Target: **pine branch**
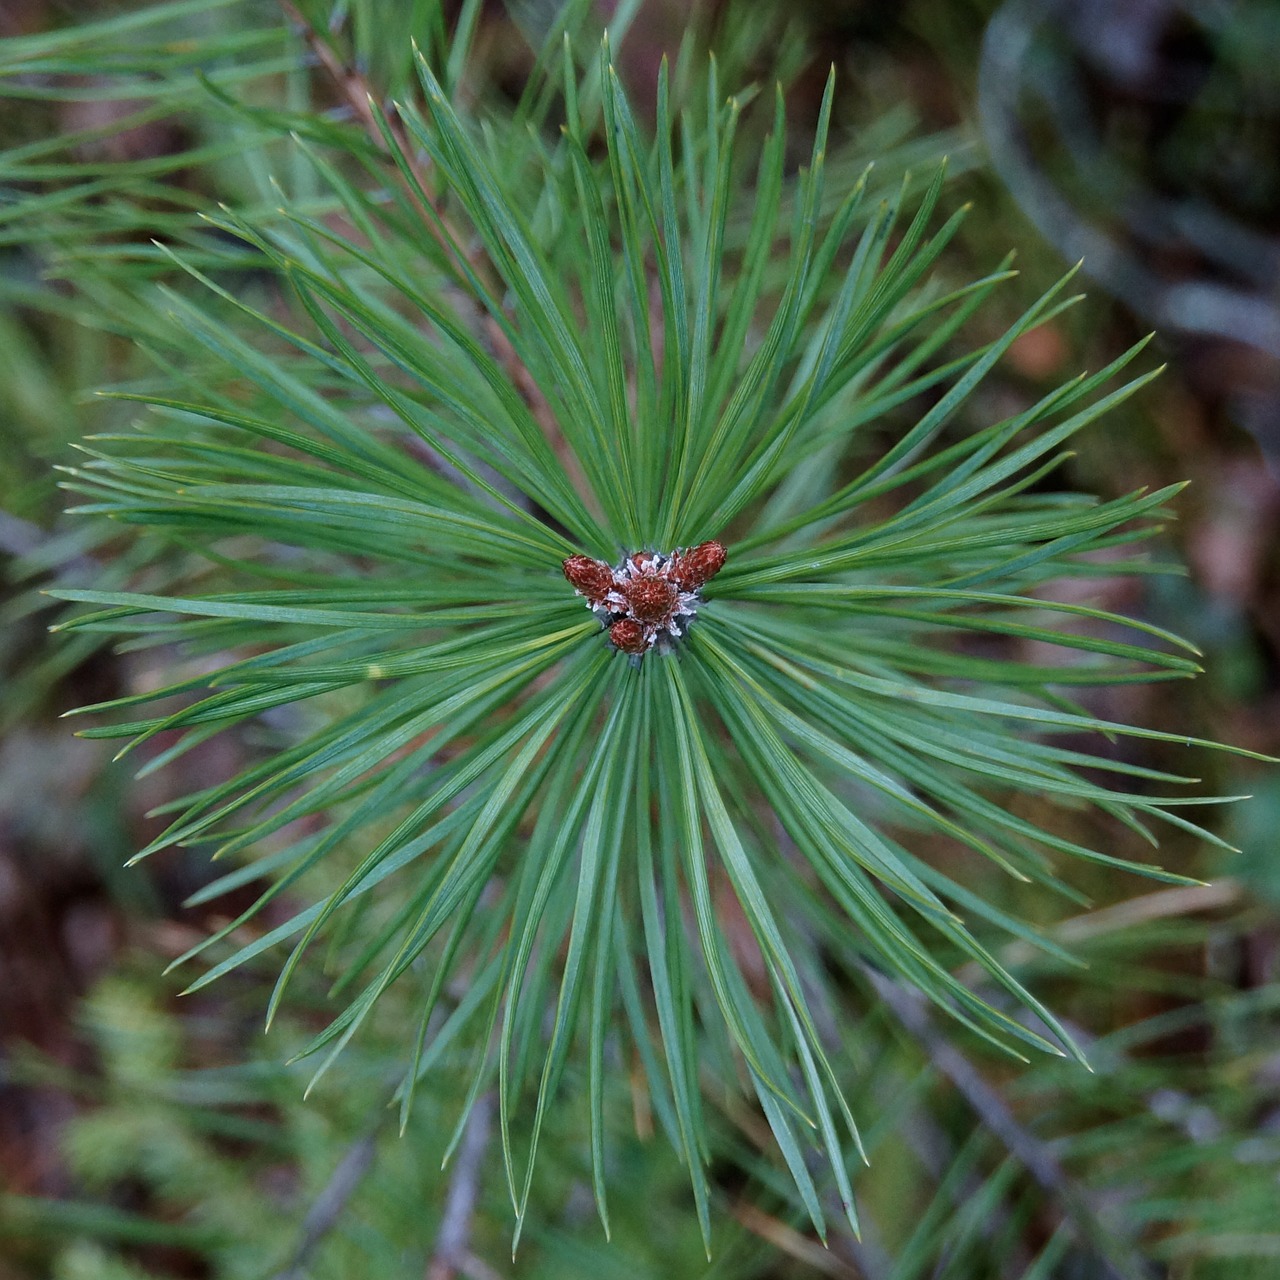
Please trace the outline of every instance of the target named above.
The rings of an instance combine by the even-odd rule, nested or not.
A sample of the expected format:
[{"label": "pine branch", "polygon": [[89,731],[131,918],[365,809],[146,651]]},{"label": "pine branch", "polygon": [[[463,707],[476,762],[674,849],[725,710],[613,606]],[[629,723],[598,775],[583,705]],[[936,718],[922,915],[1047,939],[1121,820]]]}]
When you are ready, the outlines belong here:
[{"label": "pine branch", "polygon": [[[1009,274],[1006,263],[956,289],[936,274],[961,215],[939,220],[943,173],[923,193],[830,200],[834,81],[827,86],[807,165],[788,178],[793,142],[780,93],[748,126],[749,94],[726,96],[710,61],[687,97],[661,71],[651,129],[639,119],[611,62],[538,61],[533,96],[561,107],[564,129],[513,128],[508,114],[464,120],[427,62],[416,65],[427,108],[385,113],[321,32],[301,35],[364,131],[229,102],[261,148],[303,132],[298,182],[269,207],[227,201],[215,253],[189,231],[158,260],[184,278],[123,318],[156,355],[157,375],[119,397],[147,407],[130,429],[94,440],[66,481],[85,514],[155,534],[174,569],[57,593],[81,606],[62,629],[174,654],[175,674],[102,703],[87,736],[166,744],[149,769],[228,731],[273,735],[242,771],[165,805],[166,825],[137,856],[203,845],[228,868],[201,895],[235,894],[237,916],[177,963],[225,946],[192,990],[285,946],[269,1020],[326,949],[338,1001],[300,1050],[323,1075],[387,1000],[409,1013],[401,1120],[441,1069],[476,1055],[463,1092],[496,1127],[518,1224],[529,1215],[538,1147],[569,1079],[586,1079],[594,1196],[607,1222],[611,1062],[635,1049],[659,1120],[683,1161],[705,1239],[714,1199],[701,1083],[712,1074],[742,1089],[821,1238],[831,1200],[856,1233],[852,1164],[865,1147],[836,1040],[866,1008],[832,976],[855,955],[993,1043],[1080,1056],[1065,1027],[1006,963],[992,937],[1063,950],[934,851],[962,847],[995,875],[1057,891],[1059,863],[1186,883],[1184,874],[1086,844],[1074,815],[1091,807],[1143,837],[1154,822],[1220,845],[1216,834],[1181,817],[1191,779],[1085,744],[1101,735],[1179,746],[1215,744],[1107,719],[1067,696],[1077,689],[1193,677],[1199,653],[1164,629],[1061,594],[1062,581],[1144,570],[1123,551],[1166,517],[1177,486],[1095,502],[1049,481],[1077,435],[1142,389],[1151,374],[1125,375],[1142,345],[993,422],[974,421],[1004,355],[1071,304],[1067,276],[970,349],[967,324]],[[1093,1222],[1062,1170],[913,1004],[898,1015],[1085,1239]],[[478,1173],[461,1160],[433,1267],[462,1272]],[[1035,1019],[1022,1020],[962,977],[966,963]],[[439,1020],[440,993],[462,972],[467,993]],[[125,227],[145,222],[144,182]]]}]

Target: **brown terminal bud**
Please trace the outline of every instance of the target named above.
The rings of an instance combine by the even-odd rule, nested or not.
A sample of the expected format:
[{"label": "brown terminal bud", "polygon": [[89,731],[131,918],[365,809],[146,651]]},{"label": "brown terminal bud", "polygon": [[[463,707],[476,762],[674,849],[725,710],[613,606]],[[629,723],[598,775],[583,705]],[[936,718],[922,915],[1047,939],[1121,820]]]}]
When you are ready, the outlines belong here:
[{"label": "brown terminal bud", "polygon": [[566,578],[593,606],[605,603],[607,595],[615,586],[613,570],[604,562],[579,554],[564,559],[563,570]]},{"label": "brown terminal bud", "polygon": [[647,625],[653,625],[669,619],[677,602],[677,586],[666,578],[657,576],[641,576],[625,584],[623,592],[634,618]]},{"label": "brown terminal bud", "polygon": [[644,629],[641,624],[631,619],[623,619],[611,625],[608,636],[615,647],[625,653],[637,655],[644,654],[647,650]]},{"label": "brown terminal bud", "polygon": [[727,557],[726,549],[719,541],[709,540],[685,552],[678,553],[674,574],[681,588],[687,591],[696,591],[717,574],[724,565]]}]

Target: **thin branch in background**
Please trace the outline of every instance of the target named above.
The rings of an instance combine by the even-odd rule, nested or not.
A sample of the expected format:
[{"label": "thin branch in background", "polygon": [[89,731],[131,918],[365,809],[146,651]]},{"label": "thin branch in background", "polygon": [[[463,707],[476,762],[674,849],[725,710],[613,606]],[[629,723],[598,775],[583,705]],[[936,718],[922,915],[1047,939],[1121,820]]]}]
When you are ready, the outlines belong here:
[{"label": "thin branch in background", "polygon": [[458,1265],[458,1273],[467,1280],[503,1280],[502,1275],[481,1258],[477,1258],[474,1253],[468,1253]]},{"label": "thin branch in background", "polygon": [[730,1210],[739,1223],[752,1233],[787,1255],[805,1264],[821,1274],[835,1277],[839,1280],[865,1280],[863,1272],[780,1219],[745,1201],[738,1201]]},{"label": "thin branch in background", "polygon": [[73,585],[96,580],[101,573],[103,567],[93,556],[81,551],[68,555],[59,546],[59,534],[11,513],[0,511],[0,554],[16,562],[29,561],[25,569],[27,574],[39,573],[54,577],[60,582]]},{"label": "thin branch in background", "polygon": [[1180,917],[1195,913],[1236,906],[1244,900],[1244,889],[1238,881],[1225,876],[1211,883],[1162,889],[1125,900],[1110,906],[1069,918],[1051,930],[1051,936],[1062,943],[1076,943],[1097,937],[1128,931],[1150,921]]},{"label": "thin branch in background", "polygon": [[[418,149],[413,146],[392,104],[384,116],[396,144],[413,173],[417,190],[404,183],[410,198],[419,203],[424,196],[431,206],[429,217],[424,217],[424,225],[460,270],[464,266],[485,282],[493,298],[502,297],[503,289],[481,245],[475,243],[464,255],[456,246],[466,244],[468,239],[454,228],[438,205],[433,185],[418,160]],[[378,149],[386,152],[386,144],[372,105],[375,100],[371,86],[359,69],[346,64],[291,0],[279,0],[283,13],[332,80],[348,106]],[[478,308],[477,321],[493,353],[539,423],[553,449],[571,471],[580,493],[589,491],[546,400],[514,348],[502,325],[488,312]]]},{"label": "thin branch in background", "polygon": [[[291,0],[279,0],[281,8],[289,22],[306,44],[312,56],[331,78],[350,111],[379,151],[386,152],[387,148],[373,105],[374,98],[371,86],[359,70],[346,64]],[[417,189],[405,185],[408,196],[426,213],[422,205],[424,197],[432,216],[424,218],[423,225],[458,268],[468,265],[475,269],[484,266],[474,251],[464,262],[454,244],[462,242],[437,206],[436,193],[417,159],[418,151],[411,143],[398,115],[393,109],[385,112],[385,122],[399,150],[412,170]]]},{"label": "thin branch in background", "polygon": [[480,1262],[470,1253],[470,1231],[478,1193],[481,1173],[490,1138],[495,1098],[493,1092],[486,1092],[478,1098],[467,1120],[449,1184],[447,1197],[435,1248],[425,1273],[425,1280],[454,1280],[459,1274],[471,1276],[477,1273],[475,1263]]},{"label": "thin branch in background", "polygon": [[[729,1209],[741,1225],[776,1248],[830,1274],[865,1280],[882,1280],[890,1275],[894,1263],[876,1239],[877,1229],[874,1220],[862,1222],[862,1238],[855,1237],[849,1227],[844,1207],[828,1189],[824,1196],[824,1206],[830,1217],[829,1236],[825,1245],[777,1218],[751,1207],[749,1202],[740,1200]],[[727,1095],[718,1101],[722,1114],[754,1147],[767,1155],[775,1152],[775,1139],[763,1117],[753,1109]],[[811,1152],[805,1159],[812,1174],[819,1175],[818,1163]],[[707,1073],[706,1085],[710,1089],[712,1077]],[[821,1255],[822,1263],[815,1261]]]},{"label": "thin branch in background", "polygon": [[1144,258],[1078,210],[1042,169],[1025,137],[1020,120],[1020,100],[1034,62],[1033,47],[1042,27],[1053,24],[1064,7],[1060,0],[1006,0],[991,20],[984,39],[979,80],[979,120],[994,167],[1024,212],[1068,261],[1084,261],[1089,272],[1138,314],[1151,316],[1160,327],[1247,344],[1271,356],[1280,356],[1280,320],[1270,288],[1234,287],[1206,277],[1170,283],[1150,268]]},{"label": "thin branch in background", "polygon": [[372,1165],[376,1151],[378,1130],[374,1128],[350,1146],[304,1220],[299,1243],[288,1266],[276,1275],[272,1280],[305,1280],[307,1267],[320,1243],[334,1228]]},{"label": "thin branch in background", "polygon": [[[370,89],[363,75],[353,67],[344,64],[327,42],[291,0],[280,0],[281,9],[307,45],[312,55],[331,77],[351,110],[372,138],[380,141],[380,133],[373,109]],[[406,156],[413,155],[399,119],[392,118],[387,122]]]},{"label": "thin branch in background", "polygon": [[[953,1210],[959,1213],[983,1191],[984,1179],[972,1168],[959,1180],[948,1176],[957,1151],[943,1120],[937,1116],[923,1097],[898,1122],[896,1133],[935,1184],[937,1196],[944,1196]],[[1014,1208],[1006,1200],[990,1205],[976,1226],[976,1234],[990,1244],[1017,1234],[1016,1228],[1011,1231]],[[885,1072],[876,1082],[876,1105],[888,1110],[894,1107],[899,1096],[909,1094],[912,1086],[908,1079],[897,1073]],[[1000,1260],[998,1274],[1001,1279],[1024,1276],[1032,1261],[1019,1239]],[[855,1258],[871,1280],[887,1280],[894,1272],[894,1264],[885,1257],[873,1271],[865,1261]],[[863,1224],[863,1241],[855,1242],[865,1250],[870,1240],[869,1231],[871,1224]],[[847,1232],[833,1238],[832,1247],[844,1247]],[[932,1069],[926,1065],[924,1069],[932,1074]],[[997,1280],[993,1269],[992,1280]]]},{"label": "thin branch in background", "polygon": [[500,1273],[483,1260],[473,1253],[468,1253],[459,1261],[459,1274],[467,1280],[504,1280]]},{"label": "thin branch in background", "polygon": [[[1237,906],[1244,899],[1244,889],[1238,881],[1223,876],[1211,883],[1162,889],[1068,918],[1046,930],[1049,937],[1062,944],[1075,944],[1131,930],[1151,921],[1183,917],[1192,914]],[[1001,963],[1011,968],[1031,962],[1042,952],[1027,941],[1018,940],[1002,948],[999,953]],[[976,963],[968,963],[956,973],[959,980],[969,985],[982,981],[983,972]]]},{"label": "thin branch in background", "polygon": [[40,546],[46,535],[37,525],[12,514],[0,510],[0,553],[16,558],[27,556]]},{"label": "thin branch in background", "polygon": [[962,1053],[933,1025],[922,998],[864,965],[863,972],[900,1025],[926,1052],[935,1069],[950,1082],[991,1134],[1020,1162],[1040,1188],[1053,1200],[1081,1243],[1093,1247],[1102,1268],[1100,1274],[1120,1280],[1145,1280],[1151,1273],[1139,1256],[1103,1224],[1084,1189],[1067,1174],[1047,1143],[1021,1125],[1000,1093]]}]

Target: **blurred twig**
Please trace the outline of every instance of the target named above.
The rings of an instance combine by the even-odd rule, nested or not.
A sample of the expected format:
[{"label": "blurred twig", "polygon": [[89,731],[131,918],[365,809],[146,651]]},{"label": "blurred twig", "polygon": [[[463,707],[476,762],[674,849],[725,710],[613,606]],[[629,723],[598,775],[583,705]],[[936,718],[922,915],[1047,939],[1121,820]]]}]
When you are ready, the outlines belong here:
[{"label": "blurred twig", "polygon": [[1094,1247],[1101,1269],[1097,1274],[1119,1280],[1144,1280],[1152,1274],[1137,1254],[1103,1225],[1084,1191],[1065,1171],[1048,1145],[1020,1123],[1004,1099],[973,1064],[933,1025],[921,996],[897,984],[865,965],[863,972],[901,1026],[924,1049],[937,1072],[949,1080],[991,1134],[1015,1157],[1037,1184],[1056,1203],[1065,1220],[1070,1223],[1080,1241]]},{"label": "blurred twig", "polygon": [[492,1091],[479,1096],[469,1115],[450,1181],[440,1228],[433,1253],[425,1273],[425,1280],[453,1280],[460,1274],[474,1274],[470,1250],[470,1230],[478,1194],[480,1177],[489,1141],[494,1101]]},{"label": "blurred twig", "polygon": [[300,1239],[289,1265],[272,1280],[306,1280],[308,1264],[322,1240],[335,1226],[372,1165],[376,1151],[378,1129],[373,1129],[352,1144],[335,1169],[333,1174],[305,1217]]},{"label": "blurred twig", "polygon": [[[1237,881],[1225,877],[1208,884],[1176,887],[1141,895],[1095,911],[1087,912],[1068,918],[1045,932],[1054,940],[1061,943],[1079,943],[1110,934],[1125,931],[1151,921],[1179,917],[1236,905],[1243,898],[1243,889]],[[1010,967],[1028,963],[1044,953],[1030,942],[1018,940],[1000,949],[1000,963]],[[958,971],[957,977],[968,985],[977,982],[983,978],[982,968],[971,962]]]},{"label": "blurred twig", "polygon": [[44,534],[37,525],[6,512],[0,511],[0,553],[16,558],[25,557],[39,547],[44,539]]},{"label": "blurred twig", "polygon": [[[468,271],[484,282],[492,298],[500,298],[505,291],[481,243],[458,232],[438,207],[433,184],[418,158],[420,150],[412,145],[393,103],[382,116],[414,179],[404,184],[410,198],[423,207],[424,225],[464,278]],[[490,349],[518,391],[582,493],[591,492],[572,452],[568,448],[548,403],[520,357],[503,325],[490,312],[477,308],[476,321]],[[383,152],[387,147],[373,104],[376,100],[365,76],[356,68],[346,64],[291,0],[278,0],[282,10],[331,79],[372,142]],[[470,241],[472,246],[465,252],[458,247]]]},{"label": "blurred twig", "polygon": [[[1056,22],[1065,9],[1062,0],[1006,0],[990,21],[983,43],[979,81],[979,118],[992,163],[1016,201],[1041,232],[1068,261],[1085,261],[1085,269],[1139,314],[1150,316],[1160,327],[1242,343],[1280,359],[1280,315],[1272,295],[1275,279],[1250,290],[1207,278],[1168,281],[1152,270],[1138,253],[1090,221],[1061,193],[1032,152],[1019,116],[1024,88],[1035,83],[1032,70],[1037,65],[1033,50],[1041,29]],[[1225,241],[1220,229],[1213,242]],[[1138,201],[1139,212],[1148,206]],[[1254,267],[1262,266],[1254,254]]]},{"label": "blurred twig", "polygon": [[864,1280],[862,1272],[821,1245],[810,1239],[780,1219],[745,1201],[739,1201],[730,1209],[734,1217],[747,1229],[776,1248],[824,1275],[832,1276],[840,1280]]},{"label": "blurred twig", "polygon": [[18,562],[32,560],[34,565],[27,566],[30,571],[50,574],[64,581],[92,579],[101,572],[102,566],[93,556],[78,550],[69,555],[62,551],[57,542],[58,535],[43,528],[38,524],[0,510],[0,554]]}]

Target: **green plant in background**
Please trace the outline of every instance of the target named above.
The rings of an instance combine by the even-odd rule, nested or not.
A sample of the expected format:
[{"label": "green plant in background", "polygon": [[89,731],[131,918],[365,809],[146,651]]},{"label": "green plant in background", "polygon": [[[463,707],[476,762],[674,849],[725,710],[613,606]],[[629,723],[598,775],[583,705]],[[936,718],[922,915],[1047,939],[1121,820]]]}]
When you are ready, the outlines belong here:
[{"label": "green plant in background", "polygon": [[[90,440],[66,479],[83,513],[140,529],[126,584],[52,590],[84,607],[58,627],[154,653],[169,679],[86,709],[109,717],[84,735],[129,738],[152,773],[232,729],[258,748],[245,769],[164,804],[167,826],[137,856],[193,845],[229,865],[195,900],[231,899],[234,918],[180,959],[213,956],[190,990],[282,954],[266,1014],[288,1017],[290,985],[327,975],[329,1012],[295,1048],[320,1077],[370,1036],[403,1132],[425,1096],[441,1154],[456,1156],[477,1116],[493,1104],[517,1238],[538,1219],[536,1159],[556,1112],[582,1117],[596,1211],[608,1229],[627,1078],[636,1114],[651,1114],[684,1164],[703,1241],[711,1241],[721,1113],[761,1117],[792,1185],[757,1176],[825,1239],[834,1208],[858,1232],[852,1166],[884,1141],[871,1087],[887,1063],[886,1009],[930,1043],[925,1001],[1009,1055],[1086,1055],[1001,953],[1009,940],[1061,968],[1072,958],[1038,921],[1070,887],[1074,862],[1186,884],[1185,876],[1111,851],[1124,827],[1154,842],[1157,823],[1221,844],[1180,810],[1207,801],[1188,778],[1134,761],[1096,739],[1211,743],[1109,721],[1089,708],[1093,689],[1194,675],[1194,649],[1159,627],[1089,604],[1088,582],[1151,571],[1133,549],[1165,518],[1172,489],[1100,501],[1056,487],[1069,442],[1151,378],[1129,372],[1142,345],[989,423],[965,417],[1010,346],[1072,305],[1066,276],[1001,333],[984,320],[1009,263],[971,282],[949,279],[944,254],[962,215],[942,216],[943,171],[918,182],[833,181],[828,169],[833,81],[798,170],[781,90],[757,93],[734,75],[752,49],[709,63],[693,37],[656,82],[651,123],[625,93],[611,55],[634,11],[626,8],[602,48],[584,5],[567,5],[542,33],[519,100],[470,106],[461,91],[479,4],[466,4],[451,34],[432,4],[413,20],[422,51],[382,38],[356,6],[356,48],[397,95],[394,110],[360,94],[317,12],[303,17],[304,40],[348,92],[349,121],[311,110],[276,26],[246,27],[220,53],[263,58],[219,79],[185,46],[157,46],[150,72],[197,80],[226,137],[182,154],[215,166],[245,155],[254,190],[195,219],[148,205],[145,183],[119,205],[64,197],[92,235],[87,290],[153,360],[110,394],[119,426]],[[905,1276],[936,1248],[940,1220],[926,1216],[893,1275]],[[99,35],[131,38],[129,22],[181,22],[189,5],[107,25]],[[58,37],[41,72],[68,73],[83,46]],[[85,226],[70,221],[61,244],[79,270]],[[1043,1275],[1068,1248],[1063,1234],[1042,1253]],[[994,1205],[1009,1185],[999,1172],[982,1190]],[[1078,1233],[1106,1257],[1108,1233]]]}]

